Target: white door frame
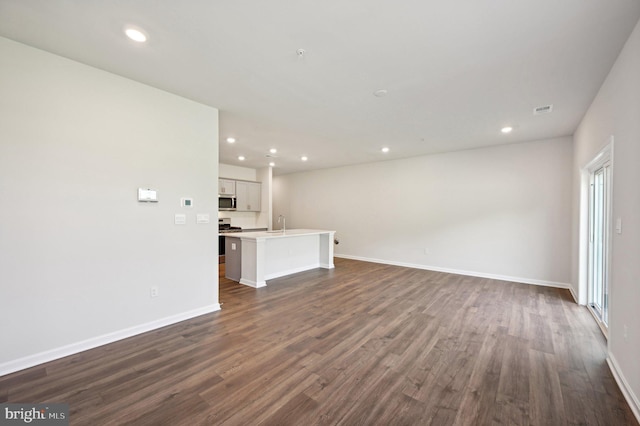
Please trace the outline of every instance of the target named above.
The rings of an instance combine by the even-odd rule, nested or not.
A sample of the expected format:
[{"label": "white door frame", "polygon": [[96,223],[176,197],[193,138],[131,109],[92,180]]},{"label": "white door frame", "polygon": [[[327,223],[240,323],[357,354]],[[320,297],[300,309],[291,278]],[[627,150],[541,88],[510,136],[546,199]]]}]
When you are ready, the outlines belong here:
[{"label": "white door frame", "polygon": [[[611,135],[605,143],[603,147],[594,158],[587,163],[581,170],[581,187],[579,204],[580,208],[579,250],[578,291],[578,303],[586,306],[589,302],[589,280],[590,232],[589,228],[590,222],[590,184],[591,174],[600,168],[608,161],[610,165],[610,177],[608,186],[609,194],[608,217],[612,219],[612,212],[613,196],[612,191],[613,187],[614,145],[614,139]],[[606,243],[606,264],[611,265],[612,231],[612,221],[609,220],[607,232],[608,236]],[[611,282],[610,266],[606,271],[606,280],[610,285]],[[599,323],[605,335],[607,335],[606,327]]]}]

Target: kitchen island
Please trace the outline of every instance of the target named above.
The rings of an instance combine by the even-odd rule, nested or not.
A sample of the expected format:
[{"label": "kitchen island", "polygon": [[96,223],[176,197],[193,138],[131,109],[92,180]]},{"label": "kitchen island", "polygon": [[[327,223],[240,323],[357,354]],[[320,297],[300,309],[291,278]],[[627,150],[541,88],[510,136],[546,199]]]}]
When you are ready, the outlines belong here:
[{"label": "kitchen island", "polygon": [[333,244],[335,231],[307,229],[288,229],[284,231],[246,232],[226,235],[228,247],[226,253],[228,269],[230,265],[236,265],[237,269],[235,273],[229,269],[227,277],[242,284],[256,288],[266,286],[266,280],[312,269],[319,268],[334,269],[333,256]]}]

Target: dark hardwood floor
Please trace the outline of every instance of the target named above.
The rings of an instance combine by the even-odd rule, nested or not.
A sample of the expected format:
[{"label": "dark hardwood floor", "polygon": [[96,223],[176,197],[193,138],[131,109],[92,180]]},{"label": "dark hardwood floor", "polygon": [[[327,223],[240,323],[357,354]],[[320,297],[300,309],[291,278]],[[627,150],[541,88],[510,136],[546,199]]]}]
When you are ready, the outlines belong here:
[{"label": "dark hardwood floor", "polygon": [[605,339],[585,308],[575,304],[567,290],[556,289],[347,260],[336,259],[336,270],[318,269],[271,281],[266,288],[254,289],[220,278],[220,311],[0,378],[0,402],[69,402],[72,425],[338,425],[638,425],[605,363]]}]

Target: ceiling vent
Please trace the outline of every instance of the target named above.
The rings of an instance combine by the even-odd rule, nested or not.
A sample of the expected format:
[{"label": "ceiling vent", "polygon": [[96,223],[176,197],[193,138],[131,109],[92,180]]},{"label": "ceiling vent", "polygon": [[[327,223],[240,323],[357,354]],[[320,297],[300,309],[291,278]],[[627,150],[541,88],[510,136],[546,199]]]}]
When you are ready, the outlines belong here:
[{"label": "ceiling vent", "polygon": [[534,108],[533,113],[533,115],[540,115],[544,114],[551,113],[553,109],[553,105],[543,105],[545,106],[541,106]]}]

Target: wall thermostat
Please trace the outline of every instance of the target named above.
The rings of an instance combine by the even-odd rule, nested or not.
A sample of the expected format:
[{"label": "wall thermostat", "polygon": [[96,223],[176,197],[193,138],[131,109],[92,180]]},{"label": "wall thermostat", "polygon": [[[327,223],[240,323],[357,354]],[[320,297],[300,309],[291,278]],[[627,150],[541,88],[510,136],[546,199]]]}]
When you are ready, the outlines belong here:
[{"label": "wall thermostat", "polygon": [[184,207],[192,207],[193,205],[193,198],[181,198],[181,206]]},{"label": "wall thermostat", "polygon": [[141,202],[157,202],[157,192],[158,191],[150,189],[140,188],[138,190],[138,201]]}]

